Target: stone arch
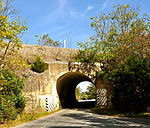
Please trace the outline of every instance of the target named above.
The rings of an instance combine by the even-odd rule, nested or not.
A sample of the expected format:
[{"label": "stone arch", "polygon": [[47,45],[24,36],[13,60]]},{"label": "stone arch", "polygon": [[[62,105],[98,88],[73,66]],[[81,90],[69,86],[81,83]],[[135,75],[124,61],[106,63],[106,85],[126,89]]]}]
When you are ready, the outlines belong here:
[{"label": "stone arch", "polygon": [[72,108],[79,107],[79,104],[77,100],[76,101],[75,91],[76,87],[80,82],[84,81],[88,81],[93,83],[91,79],[87,76],[81,73],[77,72],[69,72],[67,73],[66,73],[58,78],[56,85],[57,87],[57,91],[60,101],[62,108]]}]

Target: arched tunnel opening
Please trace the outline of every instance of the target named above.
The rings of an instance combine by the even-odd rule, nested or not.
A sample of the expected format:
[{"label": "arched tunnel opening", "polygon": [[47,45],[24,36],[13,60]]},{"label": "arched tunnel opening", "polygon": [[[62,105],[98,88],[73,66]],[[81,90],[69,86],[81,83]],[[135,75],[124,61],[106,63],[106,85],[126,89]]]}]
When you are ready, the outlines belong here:
[{"label": "arched tunnel opening", "polygon": [[95,101],[97,93],[96,95],[96,89],[95,85],[91,82],[87,81],[82,81],[84,82],[80,82],[76,87],[76,91],[75,89],[76,93],[76,98],[79,102],[86,101]]},{"label": "arched tunnel opening", "polygon": [[95,102],[83,102],[85,103],[78,102],[78,100],[76,98],[75,90],[77,85],[81,82],[85,81],[89,81],[89,82],[93,83],[91,79],[87,76],[81,73],[77,72],[69,72],[65,74],[58,78],[57,83],[57,91],[61,105],[62,108],[84,108],[93,107],[95,106]]}]

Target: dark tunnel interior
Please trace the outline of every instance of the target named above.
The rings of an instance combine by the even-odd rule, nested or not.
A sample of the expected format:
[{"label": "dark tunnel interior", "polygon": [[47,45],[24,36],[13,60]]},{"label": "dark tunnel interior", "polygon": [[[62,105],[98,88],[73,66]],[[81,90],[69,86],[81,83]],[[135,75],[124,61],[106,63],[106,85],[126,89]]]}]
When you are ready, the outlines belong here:
[{"label": "dark tunnel interior", "polygon": [[[86,107],[88,106],[87,103],[85,103],[81,105],[81,103],[80,103],[76,100],[75,91],[76,87],[80,82],[87,81],[92,82],[92,80],[90,78],[83,74],[78,72],[69,72],[65,74],[58,78],[57,83],[57,91],[60,101],[62,109],[63,108],[78,108],[86,106]],[[91,106],[91,103],[90,104]],[[95,103],[94,104],[95,106]]]}]

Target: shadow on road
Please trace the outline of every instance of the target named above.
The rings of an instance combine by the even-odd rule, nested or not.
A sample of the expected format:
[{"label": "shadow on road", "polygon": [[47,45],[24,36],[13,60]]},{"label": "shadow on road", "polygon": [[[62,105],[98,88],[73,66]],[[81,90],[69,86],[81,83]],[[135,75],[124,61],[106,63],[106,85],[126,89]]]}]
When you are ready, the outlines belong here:
[{"label": "shadow on road", "polygon": [[80,127],[76,126],[55,126],[51,127],[48,128],[52,128],[83,128],[79,126]]},{"label": "shadow on road", "polygon": [[100,115],[92,113],[87,109],[64,109],[52,115],[27,123],[24,124],[16,127],[14,128],[150,128],[150,119],[141,119],[125,118],[108,116],[104,115]]},{"label": "shadow on road", "polygon": [[[76,120],[79,120],[78,125],[80,124],[80,121],[86,122],[86,125],[87,123],[89,127],[99,127],[112,128],[121,127],[125,128],[128,127],[133,128],[131,127],[135,128],[139,128],[143,127],[148,128],[150,127],[150,119],[141,119],[129,118],[113,117],[102,115],[100,116],[96,114],[91,113],[87,114],[87,112],[86,110],[81,110],[86,112],[86,113],[80,113],[74,114],[76,113],[70,113],[69,115],[69,113],[61,115],[61,116],[66,117],[72,118]],[[70,125],[70,128],[81,128],[83,127],[80,127],[76,126],[72,127]],[[52,127],[55,128],[64,128],[60,126],[61,127]],[[65,128],[69,128],[69,127],[63,127]],[[78,111],[80,111],[79,109]],[[80,125],[82,126],[82,124]]]}]

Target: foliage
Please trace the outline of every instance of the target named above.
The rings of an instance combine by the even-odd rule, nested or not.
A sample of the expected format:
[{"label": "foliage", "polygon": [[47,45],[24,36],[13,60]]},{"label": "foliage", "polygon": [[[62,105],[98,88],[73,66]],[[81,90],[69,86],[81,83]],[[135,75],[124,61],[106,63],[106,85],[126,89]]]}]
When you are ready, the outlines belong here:
[{"label": "foliage", "polygon": [[[150,31],[150,27],[149,16],[144,14],[144,15],[141,14],[136,10],[131,9],[129,5],[116,5],[111,13],[105,13],[101,14],[97,17],[92,17],[93,23],[92,21],[91,26],[96,32],[94,36],[90,38],[88,42],[80,43],[79,44],[82,49],[75,57],[75,61],[79,62],[78,70],[82,70],[86,73],[88,73],[94,77],[94,78],[98,78],[99,74],[103,76],[108,83],[108,85],[113,85],[114,89],[113,100],[112,100],[114,107],[122,111],[137,112],[145,111],[147,106],[150,105],[148,102],[149,98],[148,92],[150,92],[149,85],[149,60],[150,56],[149,52],[150,48],[149,43],[150,39],[149,37]],[[99,64],[100,68],[98,69],[96,65]],[[133,110],[133,108],[137,108],[137,110]],[[94,72],[96,74],[90,74]],[[118,108],[116,107],[118,103]]]},{"label": "foliage", "polygon": [[39,73],[44,72],[46,69],[46,65],[42,59],[38,56],[37,56],[35,61],[33,62],[31,66],[31,70],[32,70]]},{"label": "foliage", "polygon": [[136,52],[141,55],[148,55],[148,51],[147,48],[149,44],[150,39],[146,37],[149,36],[150,28],[149,23],[149,17],[145,15],[143,17],[139,17],[142,16],[137,12],[132,9],[131,9],[129,5],[118,5],[113,7],[117,10],[111,12],[111,13],[106,14],[102,14],[98,17],[93,17],[93,22],[91,23],[91,27],[96,31],[96,35],[95,38],[91,38],[92,42],[91,41],[92,48],[90,45],[90,49],[94,50],[99,53],[97,58],[101,58],[103,60],[107,60],[107,61],[115,57],[117,61],[123,61],[126,57],[127,56],[132,54]]},{"label": "foliage", "polygon": [[6,4],[1,0],[0,9],[0,41],[0,68],[3,69],[3,68],[8,66],[9,63],[10,65],[12,61],[8,60],[12,55],[14,55],[16,51],[20,48],[21,48],[21,42],[20,37],[22,33],[23,32],[28,28],[26,27],[23,22],[22,24],[19,17],[18,18],[14,18],[12,15],[14,14],[13,11],[10,6],[11,0],[6,0]]},{"label": "foliage", "polygon": [[80,100],[81,93],[81,89],[80,86],[77,86],[75,92],[77,101],[78,100]]},{"label": "foliage", "polygon": [[96,60],[96,56],[97,56],[95,51],[92,51],[88,49],[84,49],[86,50],[79,50],[78,55],[77,53],[74,57],[75,61],[81,63],[78,65],[70,66],[72,71],[72,69],[77,69],[77,71],[81,72],[88,75],[88,76],[92,78],[95,77],[95,74],[91,74],[91,72],[95,72],[96,70],[96,66],[95,62],[98,60]]},{"label": "foliage", "polygon": [[85,92],[82,92],[80,98],[82,100],[87,100],[88,98],[88,97]]},{"label": "foliage", "polygon": [[105,72],[105,76],[104,74],[106,80],[110,81],[114,88],[112,100],[112,104],[115,109],[120,111],[123,112],[131,112],[135,113],[146,112],[148,107],[150,106],[150,63],[150,58],[141,58],[136,55],[132,55],[132,56],[127,57],[126,61],[122,62],[120,65],[120,67],[116,68],[116,66],[112,64],[111,66],[112,70],[110,70],[107,72]]},{"label": "foliage", "polygon": [[54,40],[50,38],[48,34],[44,34],[44,35],[35,36],[40,38],[37,40],[38,44],[39,45],[43,46],[47,46],[60,47],[61,45],[62,44],[58,41],[54,41]]},{"label": "foliage", "polygon": [[94,85],[92,84],[87,87],[87,91],[84,93],[87,95],[87,99],[96,99],[96,89]]},{"label": "foliage", "polygon": [[12,120],[16,119],[18,114],[20,114],[23,110],[25,106],[25,100],[23,96],[22,97],[23,81],[10,72],[11,71],[6,70],[2,70],[0,73],[0,123],[4,122],[8,120]]},{"label": "foliage", "polygon": [[[75,57],[75,61],[79,62],[81,64],[78,68],[89,74],[92,72],[97,72],[96,66],[96,62],[103,65],[108,65],[111,60],[112,62],[114,58],[116,63],[118,63],[125,60],[126,56],[136,53],[143,57],[148,56],[149,56],[149,42],[150,40],[149,35],[150,29],[149,21],[149,17],[145,15],[141,18],[142,15],[132,9],[131,9],[129,5],[118,5],[114,7],[115,10],[110,13],[106,14],[105,13],[101,14],[97,17],[92,17],[93,22],[91,23],[91,27],[95,30],[95,34],[92,38],[91,36],[88,42],[82,42],[78,44],[81,48],[81,49]],[[94,78],[96,74],[97,73],[94,74]]]},{"label": "foliage", "polygon": [[11,5],[11,4],[13,0],[0,0],[0,8],[1,12],[0,10],[0,15],[7,16],[13,16],[18,12],[14,9],[13,8]]},{"label": "foliage", "polygon": [[92,84],[88,86],[86,91],[81,93],[81,97],[80,95],[81,99],[96,99],[96,89],[94,85]]}]

